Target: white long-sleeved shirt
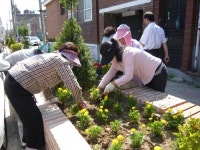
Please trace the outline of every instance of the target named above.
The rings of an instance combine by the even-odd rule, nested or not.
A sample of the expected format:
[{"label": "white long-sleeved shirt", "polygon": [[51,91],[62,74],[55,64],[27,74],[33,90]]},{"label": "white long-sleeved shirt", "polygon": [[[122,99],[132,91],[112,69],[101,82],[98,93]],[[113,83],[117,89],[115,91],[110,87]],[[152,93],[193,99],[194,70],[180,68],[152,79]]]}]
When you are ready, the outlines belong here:
[{"label": "white long-sleeved shirt", "polygon": [[32,49],[25,49],[19,50],[10,54],[3,59],[9,62],[11,67],[15,65],[16,63],[25,59],[29,57],[34,56],[36,51],[38,50],[34,48],[30,48]]}]

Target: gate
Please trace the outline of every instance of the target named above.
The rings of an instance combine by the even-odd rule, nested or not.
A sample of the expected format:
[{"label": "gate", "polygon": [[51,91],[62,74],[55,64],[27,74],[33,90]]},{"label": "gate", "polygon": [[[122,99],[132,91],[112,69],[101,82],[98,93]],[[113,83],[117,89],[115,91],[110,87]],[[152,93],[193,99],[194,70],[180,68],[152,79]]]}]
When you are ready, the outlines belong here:
[{"label": "gate", "polygon": [[164,25],[163,27],[165,31],[166,35],[166,36],[168,39],[167,43],[169,51],[170,61],[168,65],[169,66],[175,68],[181,68],[182,55],[183,49],[184,30],[185,15],[186,7],[186,0],[165,0],[164,3]]}]

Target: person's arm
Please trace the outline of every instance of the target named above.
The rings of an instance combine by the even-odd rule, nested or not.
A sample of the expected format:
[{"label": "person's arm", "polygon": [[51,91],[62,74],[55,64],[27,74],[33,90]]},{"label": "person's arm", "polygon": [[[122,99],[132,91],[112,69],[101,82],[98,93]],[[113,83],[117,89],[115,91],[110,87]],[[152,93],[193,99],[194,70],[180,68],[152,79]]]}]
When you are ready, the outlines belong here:
[{"label": "person's arm", "polygon": [[79,84],[76,77],[75,76],[73,72],[69,66],[68,64],[64,64],[64,65],[58,67],[58,74],[59,74],[61,78],[64,83],[65,86],[72,92],[72,96],[76,102],[76,103],[80,103],[84,101],[84,98],[82,96],[82,89]]},{"label": "person's arm", "polygon": [[164,62],[166,63],[170,62],[169,61],[168,48],[166,42],[162,44],[163,46],[165,56],[164,57]]},{"label": "person's arm", "polygon": [[53,98],[53,96],[50,88],[48,88],[42,91],[44,96],[46,100],[51,100],[49,99]]},{"label": "person's arm", "polygon": [[103,77],[97,88],[100,90],[103,90],[105,86],[109,83],[112,78],[114,77],[118,70],[116,70],[116,69],[112,64],[110,68],[108,71]]}]

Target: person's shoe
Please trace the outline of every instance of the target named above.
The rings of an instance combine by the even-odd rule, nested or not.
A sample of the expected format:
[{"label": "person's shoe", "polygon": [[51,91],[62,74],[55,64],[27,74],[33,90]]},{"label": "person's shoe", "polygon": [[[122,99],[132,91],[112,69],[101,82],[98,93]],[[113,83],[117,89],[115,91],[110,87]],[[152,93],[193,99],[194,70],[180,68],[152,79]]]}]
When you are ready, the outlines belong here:
[{"label": "person's shoe", "polygon": [[24,150],[26,147],[26,143],[22,142],[21,146]]}]

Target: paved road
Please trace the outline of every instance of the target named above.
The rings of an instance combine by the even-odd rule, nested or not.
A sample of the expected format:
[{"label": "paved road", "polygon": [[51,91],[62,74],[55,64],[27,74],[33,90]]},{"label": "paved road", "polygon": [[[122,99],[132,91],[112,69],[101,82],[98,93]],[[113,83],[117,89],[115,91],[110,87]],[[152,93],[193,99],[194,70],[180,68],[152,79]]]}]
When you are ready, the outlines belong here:
[{"label": "paved road", "polygon": [[200,106],[200,87],[197,87],[193,84],[191,84],[187,82],[178,82],[168,81],[167,83],[166,90],[165,92],[167,93],[175,96],[186,100],[190,102]]}]

